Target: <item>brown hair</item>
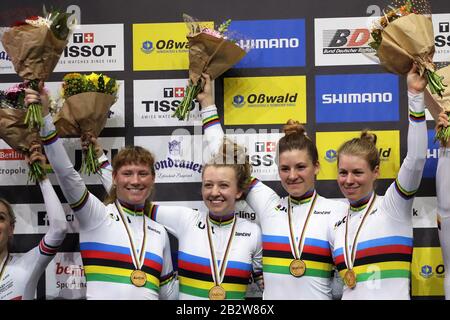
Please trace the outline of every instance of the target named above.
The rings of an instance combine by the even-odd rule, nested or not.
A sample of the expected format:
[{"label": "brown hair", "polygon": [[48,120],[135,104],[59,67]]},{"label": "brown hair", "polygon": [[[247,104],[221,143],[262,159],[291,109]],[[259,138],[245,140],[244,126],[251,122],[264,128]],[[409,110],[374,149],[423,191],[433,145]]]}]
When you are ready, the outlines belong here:
[{"label": "brown hair", "polygon": [[[237,186],[240,191],[246,191],[251,181],[251,170],[252,170],[248,155],[243,147],[225,138],[218,153],[213,156],[211,160],[206,163],[202,172],[204,172],[207,167],[228,167],[232,168],[235,172],[237,180]],[[237,200],[240,200],[244,197],[242,196]]]},{"label": "brown hair", "polygon": [[[113,173],[113,177],[122,166],[132,164],[147,165],[150,169],[152,175],[155,176],[155,170],[154,165],[155,161],[153,155],[146,149],[140,146],[127,146],[122,148],[112,161]],[[110,190],[104,202],[107,204],[113,203],[117,198],[115,185],[113,185]]]},{"label": "brown hair", "polygon": [[16,221],[16,217],[11,205],[6,199],[2,198],[0,198],[0,203],[1,203],[6,207],[8,215],[9,215],[10,219],[10,223],[13,227],[15,225]]},{"label": "brown hair", "polygon": [[318,163],[318,152],[316,146],[313,142],[307,135],[304,126],[297,121],[289,119],[282,129],[285,134],[285,136],[280,139],[278,143],[277,153],[277,157],[276,162],[278,162],[279,155],[286,151],[299,150],[306,150],[312,161],[314,165]]},{"label": "brown hair", "polygon": [[377,138],[376,134],[368,132],[368,130],[363,130],[359,138],[354,138],[344,143],[338,150],[338,165],[339,163],[339,156],[342,154],[357,156],[365,159],[368,163],[372,171],[380,164],[380,160],[379,153],[376,147]]}]

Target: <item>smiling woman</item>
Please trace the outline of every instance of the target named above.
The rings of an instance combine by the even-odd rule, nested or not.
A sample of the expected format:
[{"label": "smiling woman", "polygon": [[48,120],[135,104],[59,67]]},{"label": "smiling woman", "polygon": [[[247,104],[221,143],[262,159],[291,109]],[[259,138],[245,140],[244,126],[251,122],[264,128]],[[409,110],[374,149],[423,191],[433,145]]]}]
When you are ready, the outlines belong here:
[{"label": "smiling woman", "polygon": [[380,170],[380,162],[379,153],[376,147],[376,135],[364,131],[360,136],[344,143],[338,150],[338,184],[343,195],[348,199],[350,206],[345,217],[335,226],[333,256],[338,270],[345,283],[342,299],[409,299],[412,250],[413,249],[412,208],[413,200],[420,183],[426,158],[427,144],[427,135],[425,119],[423,90],[427,84],[426,80],[418,74],[414,65],[407,76],[409,108],[408,152],[396,179],[387,190],[385,196],[377,196],[374,189]]},{"label": "smiling woman", "polygon": [[80,226],[80,250],[83,261],[87,284],[87,299],[131,299],[140,300],[173,299],[175,293],[173,272],[168,235],[163,226],[143,215],[145,205],[151,206],[149,198],[154,182],[154,173],[153,169],[154,159],[150,152],[140,147],[127,147],[118,152],[114,160],[116,165],[113,175],[114,188],[111,193],[110,202],[106,205],[89,192],[79,174],[74,168],[59,138],[48,109],[48,98],[45,92],[38,93],[28,89],[25,101],[31,103],[42,100],[44,119],[44,125],[41,129],[41,135],[49,161],[57,177],[63,193],[69,203]]}]

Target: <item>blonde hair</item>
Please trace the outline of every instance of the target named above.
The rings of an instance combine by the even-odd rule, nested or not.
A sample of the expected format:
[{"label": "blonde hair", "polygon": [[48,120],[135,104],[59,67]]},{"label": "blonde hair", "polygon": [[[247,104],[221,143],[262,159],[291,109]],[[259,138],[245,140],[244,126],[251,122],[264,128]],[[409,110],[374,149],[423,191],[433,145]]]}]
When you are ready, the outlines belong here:
[{"label": "blonde hair", "polygon": [[[138,146],[127,146],[122,148],[112,161],[113,172],[113,176],[117,173],[120,168],[125,165],[135,164],[148,166],[153,176],[155,175],[155,170],[154,165],[155,161],[153,155],[146,149],[142,147]],[[104,202],[106,204],[114,203],[117,198],[115,185],[113,185],[110,190]],[[147,199],[146,204],[151,200]]]},{"label": "blonde hair", "polygon": [[[211,160],[206,163],[202,172],[202,176],[207,167],[229,167],[233,169],[235,173],[237,181],[237,186],[240,191],[246,191],[251,181],[251,172],[252,168],[250,163],[248,154],[246,152],[245,148],[225,138],[218,153],[213,156]],[[241,196],[240,200],[244,196]]]},{"label": "blonde hair", "polygon": [[289,119],[283,127],[283,131],[286,135],[278,141],[277,156],[276,162],[279,163],[278,160],[279,155],[286,151],[299,150],[306,150],[311,159],[313,164],[318,164],[318,152],[316,147],[312,140],[307,136],[304,126],[295,120]]},{"label": "blonde hair", "polygon": [[368,132],[368,130],[363,130],[359,138],[354,138],[344,143],[338,150],[338,165],[339,163],[339,156],[343,154],[361,157],[367,161],[372,171],[378,166],[380,165],[380,160],[379,153],[376,147],[377,138],[376,134]]}]

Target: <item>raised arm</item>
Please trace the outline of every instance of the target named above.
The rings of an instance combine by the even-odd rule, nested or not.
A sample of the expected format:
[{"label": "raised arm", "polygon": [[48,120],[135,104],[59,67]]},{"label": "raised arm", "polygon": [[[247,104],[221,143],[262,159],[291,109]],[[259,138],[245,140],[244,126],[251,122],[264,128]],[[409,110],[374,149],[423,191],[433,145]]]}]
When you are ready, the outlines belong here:
[{"label": "raised arm", "polygon": [[[216,107],[210,91],[211,86],[209,76],[204,74],[206,90],[197,96],[198,101],[199,100],[202,109],[201,111],[203,126],[203,139],[206,143],[204,158],[206,162],[215,154],[219,151],[224,139],[224,133]],[[250,185],[247,196],[245,200],[260,217],[267,211],[274,208],[278,203],[280,199],[277,193],[256,178],[253,178]]]},{"label": "raised arm", "polygon": [[424,91],[427,83],[425,78],[418,76],[415,65],[408,74],[407,78],[408,90],[409,120],[407,143],[407,154],[400,168],[397,178],[389,188],[386,193],[384,204],[387,206],[387,211],[394,219],[401,220],[410,220],[412,216],[412,207],[413,199],[419,187],[426,159],[427,147],[427,131],[425,118]]},{"label": "raised arm", "polygon": [[44,147],[46,155],[57,177],[59,184],[66,199],[76,215],[82,230],[90,230],[96,227],[107,218],[104,204],[90,193],[86,187],[81,177],[74,168],[59,138],[51,116],[48,111],[48,97],[43,90],[40,94],[35,91],[28,89],[25,100],[27,104],[42,100],[44,120],[44,124],[41,130],[41,137]]}]

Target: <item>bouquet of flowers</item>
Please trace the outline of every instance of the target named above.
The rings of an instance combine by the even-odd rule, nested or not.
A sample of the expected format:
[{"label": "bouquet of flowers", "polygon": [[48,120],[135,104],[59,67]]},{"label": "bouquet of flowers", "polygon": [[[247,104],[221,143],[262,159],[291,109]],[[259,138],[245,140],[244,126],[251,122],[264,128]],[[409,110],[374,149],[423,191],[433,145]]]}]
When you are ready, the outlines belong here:
[{"label": "bouquet of flowers", "polygon": [[[44,6],[44,17],[38,16],[29,17],[23,21],[17,23],[12,27],[5,30],[1,39],[2,43],[14,66],[15,70],[19,76],[29,81],[29,87],[39,92],[38,85],[41,80],[45,81],[54,69],[66,45],[70,30],[68,24],[68,19],[71,14],[55,11],[47,13]],[[43,123],[40,104],[35,103],[29,105],[25,121],[29,128],[35,127],[39,128]]]},{"label": "bouquet of flowers", "polygon": [[[25,91],[26,85],[22,83],[4,91],[0,91],[0,138],[3,140],[16,151],[26,155],[29,155],[31,147],[36,144],[41,144],[40,136],[38,130],[35,128],[29,129],[24,122],[27,110],[24,103]],[[30,165],[28,176],[28,180],[33,182],[40,181],[45,177],[45,171],[41,166],[39,162],[35,162]]]},{"label": "bouquet of flowers", "polygon": [[[84,75],[77,73],[71,73],[64,76],[61,91],[61,95],[64,101],[62,106],[57,113],[54,120],[59,136],[64,137],[71,137],[91,136],[98,137],[106,123],[110,109],[117,99],[118,87],[116,80],[105,75],[93,73],[89,75]],[[98,169],[99,165],[94,146],[90,143],[88,149],[84,155],[81,170],[82,173],[87,174],[96,173]]]},{"label": "bouquet of flowers", "polygon": [[201,75],[204,73],[210,74],[211,80],[214,80],[238,62],[245,56],[246,52],[237,45],[226,34],[232,20],[228,20],[223,23],[215,30],[203,27],[191,17],[185,14],[183,17],[188,26],[189,32],[187,36],[189,44],[189,82],[186,88],[184,97],[173,115],[177,117],[180,121],[188,117],[192,102],[202,89]]},{"label": "bouquet of flowers", "polygon": [[388,6],[384,11],[384,15],[374,22],[371,32],[371,37],[372,41],[368,44],[375,50],[380,63],[390,72],[403,75],[411,69],[412,63],[417,64],[420,75],[426,74],[431,92],[441,96],[445,86],[442,81],[442,77],[435,72],[436,68],[433,62],[433,56],[435,51],[434,42],[433,26],[431,19],[431,9],[427,0],[395,0],[392,5]]},{"label": "bouquet of flowers", "polygon": [[[437,120],[441,112],[445,111],[449,117],[450,115],[450,90],[445,90],[441,96],[438,95],[431,90],[427,88],[424,95],[425,99],[425,104],[430,112],[434,119]],[[435,141],[441,141],[442,145],[446,145],[450,137],[450,127],[445,128],[440,128],[435,136]],[[436,71],[437,75],[443,78],[443,82],[444,86],[448,86],[450,83],[450,64],[441,68]]]}]

